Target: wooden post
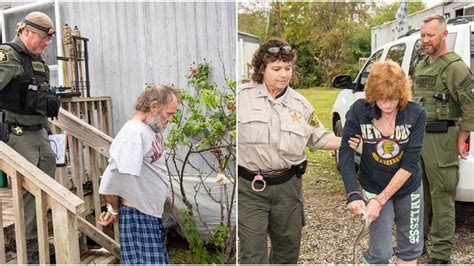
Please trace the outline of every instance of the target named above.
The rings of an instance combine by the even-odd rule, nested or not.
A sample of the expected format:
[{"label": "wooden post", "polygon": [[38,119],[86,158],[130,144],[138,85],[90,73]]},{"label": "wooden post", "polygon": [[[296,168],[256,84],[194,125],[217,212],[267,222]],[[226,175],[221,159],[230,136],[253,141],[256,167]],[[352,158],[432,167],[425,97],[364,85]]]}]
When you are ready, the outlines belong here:
[{"label": "wooden post", "polygon": [[59,166],[56,168],[56,172],[55,177],[56,181],[68,189],[72,188],[71,187],[67,172],[67,166]]},{"label": "wooden post", "polygon": [[114,238],[116,242],[120,243],[120,234],[119,223],[117,222],[113,224],[114,232]]},{"label": "wooden post", "polygon": [[118,258],[120,258],[120,248],[119,244],[107,235],[98,229],[88,221],[82,217],[78,217],[78,227],[81,232],[83,232],[92,239],[107,250],[113,255]]},{"label": "wooden post", "polygon": [[113,123],[112,109],[111,100],[110,99],[106,101],[105,100],[106,106],[106,117],[101,118],[106,122],[107,127],[106,130],[106,134],[110,135],[108,136],[113,136],[113,132],[112,121]]},{"label": "wooden post", "polygon": [[23,177],[18,171],[15,176],[11,176],[12,186],[12,192],[14,212],[15,222],[15,236],[16,242],[17,264],[28,264],[27,258],[26,235],[24,214],[23,193],[22,185],[23,181]]},{"label": "wooden post", "polygon": [[95,213],[96,227],[102,230],[102,225],[98,224],[97,222],[100,216],[101,212],[101,202],[99,192],[98,193],[99,187],[99,180],[98,176],[99,174],[97,170],[97,164],[96,151],[89,147],[90,163],[90,171],[89,171],[92,182],[93,188],[93,192],[92,190],[93,195],[94,207]]},{"label": "wooden post", "polygon": [[56,201],[52,201],[52,216],[53,220],[54,240],[56,252],[56,264],[67,264],[72,263],[76,264],[80,263],[80,257],[78,235],[77,217]]},{"label": "wooden post", "polygon": [[68,134],[69,142],[69,149],[70,159],[71,171],[72,179],[73,183],[77,190],[76,189],[76,194],[79,198],[83,198],[82,184],[80,181],[80,176],[79,159],[78,150],[79,144],[78,146],[78,141],[75,137],[70,134]]},{"label": "wooden post", "polygon": [[42,264],[50,264],[50,255],[48,237],[48,225],[47,208],[46,193],[42,190],[36,198],[35,197],[36,203],[36,210],[37,224],[39,255],[39,259]]},{"label": "wooden post", "polygon": [[105,106],[104,108],[102,101],[99,101],[98,104],[98,113],[100,124],[98,128],[99,129],[107,134],[111,134],[108,132],[107,131],[107,121],[105,121],[104,110]]},{"label": "wooden post", "polygon": [[3,220],[3,212],[2,201],[0,200],[0,239],[0,264],[6,264],[5,243],[4,239]]}]

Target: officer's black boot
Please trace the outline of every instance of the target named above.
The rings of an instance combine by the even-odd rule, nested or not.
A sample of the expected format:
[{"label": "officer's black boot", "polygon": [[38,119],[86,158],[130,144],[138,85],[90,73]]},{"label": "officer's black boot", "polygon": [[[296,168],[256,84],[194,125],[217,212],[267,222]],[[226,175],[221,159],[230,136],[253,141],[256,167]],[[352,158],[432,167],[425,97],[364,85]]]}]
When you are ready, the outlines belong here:
[{"label": "officer's black boot", "polygon": [[448,260],[444,260],[440,259],[432,258],[430,262],[428,263],[431,264],[450,264],[450,261]]}]

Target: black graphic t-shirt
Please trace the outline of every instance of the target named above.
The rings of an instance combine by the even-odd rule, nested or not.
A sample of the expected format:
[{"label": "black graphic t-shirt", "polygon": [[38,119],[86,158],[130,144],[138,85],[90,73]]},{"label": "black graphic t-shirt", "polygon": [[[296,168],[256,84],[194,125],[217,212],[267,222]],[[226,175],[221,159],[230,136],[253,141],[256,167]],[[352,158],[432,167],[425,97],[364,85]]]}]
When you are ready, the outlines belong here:
[{"label": "black graphic t-shirt", "polygon": [[[348,138],[360,134],[363,140],[363,146],[360,165],[359,182],[363,189],[369,192],[378,194],[383,191],[397,171],[401,168],[413,174],[393,196],[394,199],[403,197],[415,191],[421,185],[421,169],[419,162],[426,124],[426,111],[420,106],[410,101],[406,109],[397,113],[395,130],[393,135],[384,137],[372,122],[381,116],[381,111],[376,105],[372,106],[363,99],[359,99],[351,107],[347,114],[339,153],[341,173],[343,177],[345,188],[347,193],[357,190],[357,181],[354,166],[354,151],[348,146]],[[350,201],[360,199],[357,194],[347,200]]]}]

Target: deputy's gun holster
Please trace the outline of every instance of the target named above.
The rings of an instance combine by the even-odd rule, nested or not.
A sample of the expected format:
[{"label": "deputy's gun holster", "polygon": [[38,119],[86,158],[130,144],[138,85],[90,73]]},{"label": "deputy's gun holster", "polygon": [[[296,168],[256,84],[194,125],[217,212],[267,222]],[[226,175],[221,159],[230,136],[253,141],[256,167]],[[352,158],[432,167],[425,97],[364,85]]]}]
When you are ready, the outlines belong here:
[{"label": "deputy's gun holster", "polygon": [[301,178],[304,174],[306,170],[307,166],[307,160],[306,160],[297,166],[297,170],[296,174],[297,178]]}]

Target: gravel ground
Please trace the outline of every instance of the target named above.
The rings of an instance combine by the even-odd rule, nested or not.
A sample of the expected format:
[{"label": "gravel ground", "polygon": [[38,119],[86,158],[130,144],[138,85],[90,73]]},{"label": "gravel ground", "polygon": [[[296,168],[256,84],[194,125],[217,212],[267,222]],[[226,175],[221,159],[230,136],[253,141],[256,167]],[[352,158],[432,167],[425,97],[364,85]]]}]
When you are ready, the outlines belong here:
[{"label": "gravel ground", "polygon": [[[362,220],[353,218],[345,209],[345,201],[343,191],[342,181],[331,163],[331,154],[322,154],[323,158],[318,155],[318,160],[309,161],[309,168],[304,180],[306,226],[304,227],[299,263],[352,263],[352,245],[362,225]],[[454,252],[451,258],[452,263],[474,264],[474,203],[456,203],[457,214],[456,221],[456,233],[454,241]],[[367,248],[368,239],[367,235],[360,241],[359,254]],[[428,263],[429,255],[425,254],[419,259],[419,263]],[[430,251],[429,245],[426,250]]]}]

